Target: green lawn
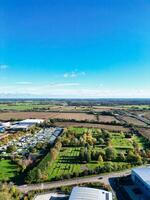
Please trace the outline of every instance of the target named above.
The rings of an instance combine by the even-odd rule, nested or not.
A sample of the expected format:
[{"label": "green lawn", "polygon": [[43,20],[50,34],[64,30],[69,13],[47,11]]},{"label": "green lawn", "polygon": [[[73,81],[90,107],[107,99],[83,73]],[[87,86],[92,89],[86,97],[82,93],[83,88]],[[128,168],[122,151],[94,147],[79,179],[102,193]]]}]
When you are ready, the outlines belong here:
[{"label": "green lawn", "polygon": [[13,164],[10,160],[1,160],[0,163],[0,181],[3,180],[11,180],[11,178],[15,177],[17,173],[17,165]]},{"label": "green lawn", "polygon": [[125,138],[125,135],[120,133],[112,133],[111,138],[111,144],[113,147],[119,149],[117,148],[126,149],[133,148],[132,141],[132,139]]},{"label": "green lawn", "polygon": [[56,159],[48,170],[49,178],[50,180],[55,177],[59,177],[66,174],[72,174],[74,172],[80,172],[81,170],[81,165],[78,161],[79,152],[80,148],[62,148],[57,159]]},{"label": "green lawn", "polygon": [[43,108],[47,108],[51,106],[50,104],[43,104],[45,105],[33,103],[29,103],[25,102],[27,103],[16,103],[12,104],[2,103],[0,105],[0,110],[15,110],[20,111],[27,110],[31,110],[36,108],[37,109]]}]

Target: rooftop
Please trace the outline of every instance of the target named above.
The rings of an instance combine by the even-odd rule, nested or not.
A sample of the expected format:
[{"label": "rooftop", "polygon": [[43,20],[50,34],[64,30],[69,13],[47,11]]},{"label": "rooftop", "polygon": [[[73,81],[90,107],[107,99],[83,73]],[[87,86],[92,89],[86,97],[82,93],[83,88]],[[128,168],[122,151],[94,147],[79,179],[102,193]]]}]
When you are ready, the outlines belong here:
[{"label": "rooftop", "polygon": [[32,124],[36,123],[34,124],[38,123],[37,124],[40,123],[44,122],[44,120],[42,119],[26,119],[19,122],[20,123],[34,123]]},{"label": "rooftop", "polygon": [[150,189],[150,167],[145,167],[141,168],[136,168],[132,170],[134,173],[137,173],[135,174],[139,176],[138,177],[144,181],[148,186]]},{"label": "rooftop", "polygon": [[112,200],[112,195],[111,193],[104,190],[97,189],[85,187],[74,187],[71,193],[69,200]]}]

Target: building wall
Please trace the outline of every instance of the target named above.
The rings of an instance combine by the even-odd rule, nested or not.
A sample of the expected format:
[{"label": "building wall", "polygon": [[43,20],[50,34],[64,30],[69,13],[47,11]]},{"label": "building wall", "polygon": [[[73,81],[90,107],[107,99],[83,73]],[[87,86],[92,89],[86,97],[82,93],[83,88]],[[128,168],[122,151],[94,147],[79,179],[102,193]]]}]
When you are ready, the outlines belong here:
[{"label": "building wall", "polygon": [[145,182],[140,179],[136,173],[132,171],[132,172],[131,176],[134,183],[139,186],[139,187],[148,198],[150,199],[150,190],[147,186]]}]

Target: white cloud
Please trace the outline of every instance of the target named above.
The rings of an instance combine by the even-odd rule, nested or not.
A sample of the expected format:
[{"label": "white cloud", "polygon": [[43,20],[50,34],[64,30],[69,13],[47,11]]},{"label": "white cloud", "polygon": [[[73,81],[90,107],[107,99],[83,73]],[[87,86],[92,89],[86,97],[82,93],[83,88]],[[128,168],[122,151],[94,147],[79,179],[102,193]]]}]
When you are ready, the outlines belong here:
[{"label": "white cloud", "polygon": [[71,71],[73,72],[64,73],[63,76],[65,78],[72,78],[80,76],[84,76],[87,74],[85,72],[81,72]]},{"label": "white cloud", "polygon": [[150,98],[150,90],[148,89],[143,89],[143,90],[140,88],[136,89],[121,89],[123,90],[117,89],[98,87],[89,88],[85,86],[80,85],[79,83],[71,82],[69,83],[52,83],[45,85],[33,85],[35,84],[29,85],[21,85],[1,86],[0,89],[0,97],[20,97],[40,97],[47,98],[45,97],[54,98]]},{"label": "white cloud", "polygon": [[60,87],[73,86],[79,86],[81,84],[77,83],[52,83],[54,84],[49,84],[49,87],[57,88]]},{"label": "white cloud", "polygon": [[0,64],[0,70],[3,70],[8,68],[8,65],[4,64]]},{"label": "white cloud", "polygon": [[21,85],[31,85],[33,83],[31,82],[26,81],[22,81],[20,82],[16,82],[16,84]]}]

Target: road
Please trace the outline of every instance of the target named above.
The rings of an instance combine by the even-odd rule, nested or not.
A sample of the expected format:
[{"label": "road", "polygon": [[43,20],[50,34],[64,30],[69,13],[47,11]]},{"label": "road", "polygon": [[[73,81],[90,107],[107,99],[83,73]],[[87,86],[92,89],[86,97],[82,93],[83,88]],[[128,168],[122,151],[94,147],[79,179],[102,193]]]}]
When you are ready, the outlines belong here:
[{"label": "road", "polygon": [[19,190],[25,193],[26,193],[32,190],[45,189],[51,189],[63,186],[67,186],[72,185],[85,183],[92,182],[98,182],[98,181],[106,184],[109,185],[109,179],[111,178],[123,176],[127,175],[131,173],[131,171],[127,170],[129,171],[125,171],[116,173],[112,173],[103,175],[99,175],[86,177],[73,179],[69,180],[65,180],[59,181],[49,182],[37,184],[32,184],[17,186]]}]

